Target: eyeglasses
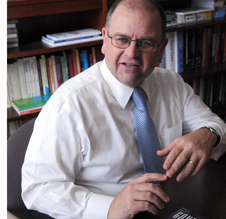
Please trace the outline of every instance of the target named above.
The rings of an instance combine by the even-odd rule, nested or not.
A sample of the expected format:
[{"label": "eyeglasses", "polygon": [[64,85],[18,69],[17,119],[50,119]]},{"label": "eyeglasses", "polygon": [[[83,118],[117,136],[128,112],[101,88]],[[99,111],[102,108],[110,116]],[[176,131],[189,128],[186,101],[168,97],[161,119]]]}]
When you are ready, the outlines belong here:
[{"label": "eyeglasses", "polygon": [[138,49],[142,52],[151,53],[156,51],[158,46],[162,45],[160,44],[158,45],[155,41],[151,40],[145,40],[147,39],[142,40],[142,39],[133,40],[130,38],[125,36],[117,35],[109,36],[109,34],[107,31],[107,35],[111,40],[112,45],[116,47],[121,49],[125,49],[129,47],[132,41],[135,41],[137,44]]}]

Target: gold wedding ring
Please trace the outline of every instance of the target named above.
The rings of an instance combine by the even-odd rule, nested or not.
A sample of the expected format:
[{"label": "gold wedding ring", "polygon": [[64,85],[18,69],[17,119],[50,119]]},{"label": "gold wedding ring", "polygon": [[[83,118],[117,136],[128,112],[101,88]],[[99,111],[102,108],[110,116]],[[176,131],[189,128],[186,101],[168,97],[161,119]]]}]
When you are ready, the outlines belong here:
[{"label": "gold wedding ring", "polygon": [[196,168],[197,164],[196,163],[190,160],[189,159],[189,163],[194,165]]}]

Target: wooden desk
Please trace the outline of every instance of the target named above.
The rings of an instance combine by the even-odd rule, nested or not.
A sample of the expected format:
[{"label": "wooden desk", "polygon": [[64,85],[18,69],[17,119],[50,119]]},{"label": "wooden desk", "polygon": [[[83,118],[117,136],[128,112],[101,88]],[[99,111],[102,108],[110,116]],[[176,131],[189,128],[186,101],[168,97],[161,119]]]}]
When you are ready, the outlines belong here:
[{"label": "wooden desk", "polygon": [[165,204],[165,208],[156,215],[152,215],[151,213],[145,212],[140,213],[133,218],[136,219],[163,219],[183,207],[187,208],[196,212],[210,219],[226,219],[226,153],[218,161],[210,160],[200,173],[193,178],[185,181],[181,183],[176,182],[175,178],[169,179],[165,182],[161,184],[164,191],[168,194],[171,199],[169,203]]}]

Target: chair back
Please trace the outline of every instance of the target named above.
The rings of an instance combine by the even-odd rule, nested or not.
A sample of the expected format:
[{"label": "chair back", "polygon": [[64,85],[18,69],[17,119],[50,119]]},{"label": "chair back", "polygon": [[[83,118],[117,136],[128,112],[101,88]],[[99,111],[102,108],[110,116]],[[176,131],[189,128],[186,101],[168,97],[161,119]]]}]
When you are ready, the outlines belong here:
[{"label": "chair back", "polygon": [[7,142],[7,208],[9,212],[10,212],[19,218],[24,219],[32,219],[36,218],[39,219],[50,218],[49,216],[32,210],[28,210],[24,204],[21,195],[21,170],[26,150],[32,133],[35,120],[34,118],[23,125],[12,134],[9,138]]}]

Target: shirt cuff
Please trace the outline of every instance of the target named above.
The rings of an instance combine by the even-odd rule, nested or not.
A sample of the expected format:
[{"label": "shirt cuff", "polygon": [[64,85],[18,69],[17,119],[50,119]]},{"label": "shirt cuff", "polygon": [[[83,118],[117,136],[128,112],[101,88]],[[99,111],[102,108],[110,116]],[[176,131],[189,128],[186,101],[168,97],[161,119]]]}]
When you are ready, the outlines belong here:
[{"label": "shirt cuff", "polygon": [[113,202],[114,197],[110,196],[102,195],[93,193],[90,197],[88,201],[87,200],[86,213],[86,218],[89,219],[107,219],[108,215],[109,208],[111,204],[112,200]]}]

